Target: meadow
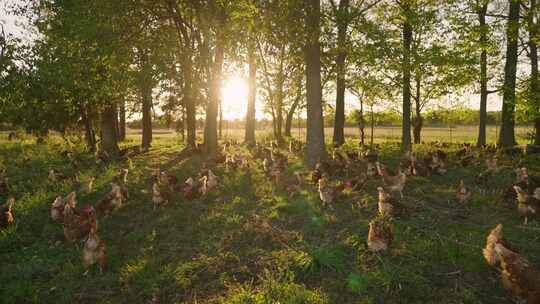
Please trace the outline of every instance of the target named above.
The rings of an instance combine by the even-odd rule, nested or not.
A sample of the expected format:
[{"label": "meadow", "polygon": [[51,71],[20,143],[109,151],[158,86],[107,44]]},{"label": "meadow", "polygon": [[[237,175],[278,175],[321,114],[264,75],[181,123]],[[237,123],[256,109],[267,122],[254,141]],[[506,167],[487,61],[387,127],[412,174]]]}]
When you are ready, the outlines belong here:
[{"label": "meadow", "polygon": [[[214,169],[222,185],[206,198],[187,201],[177,192],[168,206],[153,211],[150,175],[158,167],[182,181],[198,172],[205,159],[198,155],[185,158],[178,156],[183,147],[178,137],[168,132],[156,131],[151,151],[100,167],[76,138],[70,145],[55,135],[38,144],[31,136],[8,142],[4,135],[0,140],[1,166],[7,170],[13,196],[17,199],[14,209],[15,224],[0,232],[0,297],[3,303],[342,303],[508,303],[512,301],[502,288],[497,271],[487,266],[481,252],[488,232],[498,223],[503,223],[505,238],[535,265],[540,265],[540,224],[535,220],[524,226],[516,211],[515,202],[500,201],[501,192],[514,181],[513,169],[519,164],[528,166],[533,175],[540,171],[540,158],[535,155],[501,160],[502,168],[485,186],[474,183],[475,175],[486,167],[483,163],[462,168],[452,153],[460,148],[459,141],[473,140],[474,135],[458,129],[454,134],[456,143],[445,149],[451,156],[449,172],[442,176],[408,178],[404,193],[405,215],[394,221],[394,241],[388,253],[378,255],[368,252],[365,245],[369,222],[377,213],[377,188],[381,183],[380,178],[370,179],[358,195],[342,194],[331,209],[322,207],[315,187],[308,182],[295,197],[275,186],[262,171],[259,161],[254,161],[249,172],[243,169],[232,170],[218,164]],[[107,265],[103,275],[95,268],[86,277],[81,262],[82,243],[71,244],[64,241],[61,225],[49,220],[49,208],[56,195],[64,196],[75,188],[73,181],[52,182],[47,179],[51,167],[70,177],[77,173],[82,180],[96,176],[94,191],[78,191],[78,206],[93,204],[110,189],[109,184],[122,168],[129,168],[128,186],[130,195],[126,206],[108,217],[99,218],[99,234],[107,246]],[[393,169],[398,165],[400,153],[396,144],[382,143],[380,149],[380,161]],[[460,178],[474,191],[472,199],[467,205],[455,202],[455,190]],[[301,156],[290,155],[286,175],[291,177],[293,170],[304,170]],[[121,147],[139,145],[139,135],[133,131]],[[67,150],[77,151],[77,168],[61,154]],[[354,176],[366,169],[362,162],[347,170],[347,177]],[[439,131],[426,130],[426,135],[445,141],[450,140]],[[391,131],[378,129],[377,142],[383,142]],[[420,155],[434,148],[426,144],[414,148]],[[245,146],[232,146],[232,153],[247,154]],[[357,140],[350,138],[346,145],[356,147]]]}]

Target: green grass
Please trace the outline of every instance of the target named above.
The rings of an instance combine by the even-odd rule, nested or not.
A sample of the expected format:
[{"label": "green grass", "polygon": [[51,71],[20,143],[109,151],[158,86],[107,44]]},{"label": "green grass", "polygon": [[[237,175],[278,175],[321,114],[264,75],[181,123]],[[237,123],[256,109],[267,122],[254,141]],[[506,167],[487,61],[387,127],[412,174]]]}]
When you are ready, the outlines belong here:
[{"label": "green grass", "polygon": [[[527,164],[532,172],[540,171],[540,160],[536,155],[518,160],[505,160],[502,172],[489,182],[489,188],[474,186],[473,202],[464,207],[453,201],[454,189],[460,178],[471,184],[482,166],[463,168],[453,162],[448,175],[429,178],[410,178],[405,189],[406,215],[394,221],[395,239],[390,251],[379,256],[365,251],[369,220],[377,213],[376,187],[381,183],[379,179],[369,181],[361,194],[361,205],[349,194],[338,199],[333,210],[322,208],[314,187],[307,185],[292,199],[283,191],[274,187],[254,162],[252,175],[243,170],[228,172],[220,165],[214,170],[223,183],[220,189],[203,200],[184,201],[180,194],[165,208],[153,210],[149,177],[153,169],[159,166],[183,180],[197,172],[204,159],[198,156],[179,161],[176,156],[182,147],[178,139],[168,134],[156,134],[153,149],[128,161],[111,164],[105,168],[96,168],[91,155],[84,152],[82,142],[74,142],[80,161],[81,177],[97,176],[94,192],[78,192],[78,204],[93,203],[109,190],[109,183],[121,168],[131,166],[128,183],[130,198],[126,206],[109,217],[99,219],[99,234],[107,245],[107,270],[101,275],[95,268],[85,277],[81,261],[82,245],[64,243],[61,226],[48,220],[48,211],[54,197],[72,191],[73,183],[52,184],[46,180],[51,166],[70,176],[77,172],[59,153],[68,147],[65,142],[54,136],[38,146],[31,137],[17,142],[0,141],[1,166],[7,169],[16,203],[14,210],[16,224],[0,233],[0,295],[3,303],[143,303],[157,297],[164,303],[506,303],[510,301],[500,285],[498,275],[485,264],[481,252],[488,230],[503,222],[505,237],[529,259],[540,267],[539,222],[533,221],[524,229],[513,205],[496,202],[501,190],[513,181],[511,170],[519,162]],[[381,160],[392,167],[398,163],[399,153],[395,144],[382,145]],[[294,169],[303,167],[301,158],[291,157],[288,178]],[[133,134],[123,145],[137,145],[140,139]],[[349,175],[360,173],[365,167],[359,164],[350,168]],[[420,152],[430,149],[428,145],[417,147]],[[235,150],[245,154],[244,147]]]}]

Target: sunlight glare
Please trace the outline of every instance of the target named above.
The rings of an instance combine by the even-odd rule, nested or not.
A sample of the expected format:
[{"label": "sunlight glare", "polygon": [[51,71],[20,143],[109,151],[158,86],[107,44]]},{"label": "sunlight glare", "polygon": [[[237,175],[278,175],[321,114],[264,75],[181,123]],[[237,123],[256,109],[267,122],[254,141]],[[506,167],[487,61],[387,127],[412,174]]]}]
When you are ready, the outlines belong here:
[{"label": "sunlight glare", "polygon": [[247,103],[248,87],[246,79],[238,76],[230,76],[225,79],[221,90],[222,96],[223,115],[224,119],[230,120],[235,119],[241,119],[245,117],[247,107]]}]

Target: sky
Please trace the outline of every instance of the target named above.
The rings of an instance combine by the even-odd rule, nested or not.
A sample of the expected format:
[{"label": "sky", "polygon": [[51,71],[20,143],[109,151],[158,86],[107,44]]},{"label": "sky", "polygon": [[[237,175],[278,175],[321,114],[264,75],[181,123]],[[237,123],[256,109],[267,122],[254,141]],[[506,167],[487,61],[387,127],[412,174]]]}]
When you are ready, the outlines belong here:
[{"label": "sky", "polygon": [[[223,111],[225,119],[241,119],[245,117],[247,100],[247,75],[235,74],[230,74],[224,81],[222,90],[223,104]],[[25,38],[29,36],[28,31],[24,29],[24,22],[20,18],[7,13],[7,8],[11,5],[22,2],[19,0],[0,0],[0,21],[4,26],[5,32],[19,38]],[[431,103],[446,106],[451,106],[457,104],[462,104],[470,108],[475,109],[479,108],[479,94],[465,94],[460,96],[443,97],[440,101],[435,101]],[[490,94],[488,101],[488,111],[496,111],[501,109],[501,96],[494,94]],[[347,111],[359,108],[359,102],[357,97],[347,92],[345,98],[346,107]],[[265,117],[263,110],[264,105],[262,100],[257,100],[256,110],[257,109],[256,115],[259,119]],[[335,99],[335,92],[332,92],[324,98],[329,102],[333,103]]]}]

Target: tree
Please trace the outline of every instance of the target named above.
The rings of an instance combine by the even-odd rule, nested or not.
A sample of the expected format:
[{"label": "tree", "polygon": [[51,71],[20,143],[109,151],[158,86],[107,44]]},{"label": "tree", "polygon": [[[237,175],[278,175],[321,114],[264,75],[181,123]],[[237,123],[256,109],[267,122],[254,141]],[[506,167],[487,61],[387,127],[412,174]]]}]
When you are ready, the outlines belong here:
[{"label": "tree", "polygon": [[506,32],[507,38],[505,73],[503,91],[502,118],[501,128],[499,142],[503,147],[507,147],[514,146],[516,142],[515,139],[514,128],[515,122],[516,82],[516,78],[518,55],[519,16],[520,12],[520,0],[509,0],[510,6]]},{"label": "tree", "polygon": [[402,112],[403,117],[402,126],[402,142],[401,146],[402,150],[411,150],[411,126],[410,122],[411,112],[411,87],[410,83],[411,77],[411,48],[413,31],[411,21],[410,19],[412,14],[409,1],[405,0],[400,3],[400,5],[404,15],[403,26],[403,58],[402,67],[403,87],[402,99],[403,97]]},{"label": "tree", "polygon": [[306,147],[306,162],[309,167],[313,167],[317,161],[326,159],[326,151],[324,137],[324,126],[322,108],[321,64],[320,44],[319,40],[320,34],[320,4],[319,0],[305,0],[306,16],[306,33],[307,37],[305,47],[306,83],[307,124]]}]

